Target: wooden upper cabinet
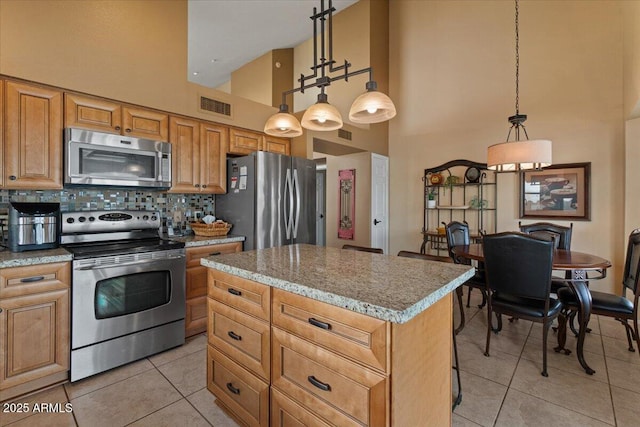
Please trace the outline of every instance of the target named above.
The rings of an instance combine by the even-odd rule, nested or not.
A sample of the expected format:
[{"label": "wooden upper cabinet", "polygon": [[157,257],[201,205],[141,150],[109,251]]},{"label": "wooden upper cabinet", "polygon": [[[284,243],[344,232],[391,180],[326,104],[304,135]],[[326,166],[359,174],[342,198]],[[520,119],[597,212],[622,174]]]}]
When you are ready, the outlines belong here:
[{"label": "wooden upper cabinet", "polygon": [[279,154],[290,155],[290,150],[291,144],[289,139],[276,137],[268,135],[266,135],[264,141],[264,146],[261,150]]},{"label": "wooden upper cabinet", "polygon": [[227,127],[185,118],[171,116],[170,121],[170,141],[172,145],[172,187],[170,192],[177,193],[199,193],[222,194],[226,192],[226,150],[229,135]]},{"label": "wooden upper cabinet", "polygon": [[202,191],[216,194],[222,194],[226,193],[226,148],[228,144],[229,136],[229,129],[226,127],[203,122],[200,126],[200,135],[201,181],[201,187]]},{"label": "wooden upper cabinet", "polygon": [[120,104],[105,100],[76,95],[76,94],[65,93],[65,127],[79,128],[119,134],[122,128],[122,107]]},{"label": "wooden upper cabinet", "polygon": [[5,84],[4,149],[4,188],[44,190],[45,189],[62,189],[62,118],[63,96],[61,91],[6,80]]},{"label": "wooden upper cabinet", "polygon": [[245,155],[261,150],[264,144],[264,135],[258,133],[240,129],[232,128],[230,130],[229,145],[228,153],[230,154]]},{"label": "wooden upper cabinet", "polygon": [[179,117],[171,116],[169,123],[169,140],[172,145],[172,187],[170,192],[179,193],[189,193],[200,192],[199,182],[200,172],[200,161],[199,157],[200,149],[200,134],[198,121]]},{"label": "wooden upper cabinet", "polygon": [[103,99],[69,93],[65,93],[65,127],[80,128],[124,135],[133,137],[164,141],[168,141],[169,131],[169,121],[168,114],[151,110],[131,106]]},{"label": "wooden upper cabinet", "polygon": [[236,155],[247,155],[256,151],[266,151],[286,155],[290,155],[290,140],[285,138],[280,138],[267,135],[242,129],[231,128],[230,132],[228,153]]},{"label": "wooden upper cabinet", "polygon": [[157,112],[149,110],[137,108],[123,107],[123,135],[141,138],[163,141],[168,141],[168,122],[169,118],[167,114]]}]

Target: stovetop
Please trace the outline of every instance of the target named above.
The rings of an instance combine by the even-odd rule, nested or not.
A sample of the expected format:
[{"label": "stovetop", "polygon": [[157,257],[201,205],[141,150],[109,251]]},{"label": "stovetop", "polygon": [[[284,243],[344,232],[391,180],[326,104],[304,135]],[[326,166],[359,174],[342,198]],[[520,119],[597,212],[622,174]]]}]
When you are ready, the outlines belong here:
[{"label": "stovetop", "polygon": [[73,254],[75,259],[81,259],[144,252],[160,251],[184,248],[185,243],[161,238],[159,233],[161,224],[160,213],[153,211],[138,211],[120,210],[113,211],[67,212],[62,214],[62,223],[61,246]]},{"label": "stovetop", "polygon": [[133,253],[160,251],[184,248],[185,243],[177,241],[158,238],[144,239],[123,240],[92,243],[82,243],[63,245],[64,249],[70,252],[74,255],[74,259],[84,259],[93,257],[97,257],[119,255]]}]

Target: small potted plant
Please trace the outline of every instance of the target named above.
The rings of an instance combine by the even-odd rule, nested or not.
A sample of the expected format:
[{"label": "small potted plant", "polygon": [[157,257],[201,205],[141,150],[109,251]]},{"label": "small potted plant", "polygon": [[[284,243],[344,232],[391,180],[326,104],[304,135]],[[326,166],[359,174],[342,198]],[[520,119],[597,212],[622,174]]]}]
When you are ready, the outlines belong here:
[{"label": "small potted plant", "polygon": [[432,209],[436,207],[436,201],[437,191],[435,188],[431,188],[427,194],[427,199],[428,197],[427,204],[427,208]]}]

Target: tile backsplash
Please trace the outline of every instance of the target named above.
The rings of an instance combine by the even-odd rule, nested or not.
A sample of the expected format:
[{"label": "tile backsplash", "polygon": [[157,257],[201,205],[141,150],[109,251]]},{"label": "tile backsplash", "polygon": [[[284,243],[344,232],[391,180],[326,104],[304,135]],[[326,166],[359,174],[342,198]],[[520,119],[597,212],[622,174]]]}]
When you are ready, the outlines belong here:
[{"label": "tile backsplash", "polygon": [[190,232],[189,222],[205,215],[215,213],[214,195],[172,194],[161,191],[135,189],[135,190],[99,188],[71,188],[58,191],[4,190],[0,189],[0,211],[5,211],[8,207],[9,202],[60,202],[62,212],[77,211],[110,210],[153,210],[161,212],[163,226],[163,230],[166,230],[167,223],[172,224],[176,232]]}]

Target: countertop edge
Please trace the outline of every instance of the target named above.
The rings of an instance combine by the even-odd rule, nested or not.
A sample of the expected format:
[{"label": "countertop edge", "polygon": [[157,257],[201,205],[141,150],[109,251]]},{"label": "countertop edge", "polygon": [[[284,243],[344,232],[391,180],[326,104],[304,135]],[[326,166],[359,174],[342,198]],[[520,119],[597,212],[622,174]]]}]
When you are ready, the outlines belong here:
[{"label": "countertop edge", "polygon": [[438,289],[404,310],[400,311],[367,303],[347,297],[323,291],[306,286],[242,269],[213,261],[203,257],[200,264],[215,269],[269,286],[333,305],[344,308],[382,320],[400,324],[405,323],[437,302],[475,275],[475,270],[472,266],[467,271],[450,282],[443,285]]}]

